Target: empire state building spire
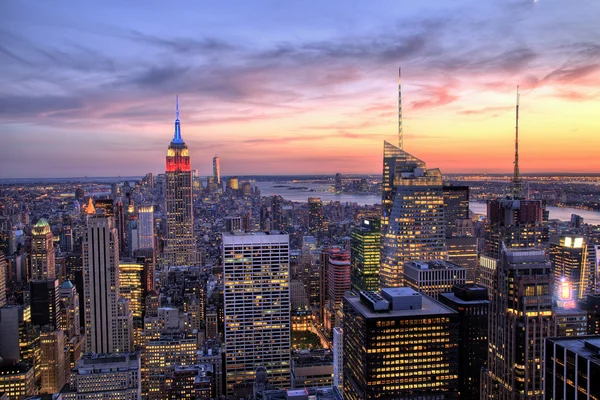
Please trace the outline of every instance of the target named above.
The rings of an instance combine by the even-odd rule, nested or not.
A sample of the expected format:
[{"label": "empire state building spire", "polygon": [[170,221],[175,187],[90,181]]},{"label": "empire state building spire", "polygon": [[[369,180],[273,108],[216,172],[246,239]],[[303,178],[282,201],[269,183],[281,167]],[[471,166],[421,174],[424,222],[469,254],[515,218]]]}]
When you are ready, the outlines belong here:
[{"label": "empire state building spire", "polygon": [[183,144],[184,142],[181,137],[181,133],[179,116],[178,95],[176,95],[176,113],[175,128],[174,137],[172,143],[179,144]]}]

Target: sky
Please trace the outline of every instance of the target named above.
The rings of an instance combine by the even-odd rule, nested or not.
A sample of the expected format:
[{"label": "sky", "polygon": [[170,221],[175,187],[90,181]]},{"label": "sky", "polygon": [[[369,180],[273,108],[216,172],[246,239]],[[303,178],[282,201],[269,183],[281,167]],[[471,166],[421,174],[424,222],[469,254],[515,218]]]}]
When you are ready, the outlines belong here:
[{"label": "sky", "polygon": [[166,151],[174,132],[175,96],[179,95],[182,135],[190,150],[192,165],[202,175],[211,175],[212,157],[218,153],[223,175],[284,174],[381,173],[383,141],[397,142],[398,67],[402,66],[404,149],[445,173],[510,172],[513,166],[516,89],[520,85],[520,172],[600,172],[600,156],[600,0],[545,0],[299,1],[105,1],[101,2],[2,0],[0,6],[0,178],[107,176],[130,176],[164,172]]}]

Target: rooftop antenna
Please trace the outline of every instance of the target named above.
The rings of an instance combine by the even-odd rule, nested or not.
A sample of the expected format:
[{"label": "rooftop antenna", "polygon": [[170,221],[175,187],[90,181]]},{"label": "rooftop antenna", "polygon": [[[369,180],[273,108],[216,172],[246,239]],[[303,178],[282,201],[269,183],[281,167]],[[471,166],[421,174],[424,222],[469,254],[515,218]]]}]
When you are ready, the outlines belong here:
[{"label": "rooftop antenna", "polygon": [[178,95],[176,95],[176,114],[174,140],[171,142],[179,144],[183,143],[183,141],[181,137],[180,127],[179,112],[178,99]]},{"label": "rooftop antenna", "polygon": [[399,149],[403,150],[403,137],[402,116],[402,106],[401,83],[401,67],[399,67],[398,74],[398,145]]},{"label": "rooftop antenna", "polygon": [[515,157],[514,164],[513,187],[513,199],[520,199],[522,195],[522,182],[519,169],[518,160],[519,127],[519,86],[517,86],[516,116],[515,137]]}]

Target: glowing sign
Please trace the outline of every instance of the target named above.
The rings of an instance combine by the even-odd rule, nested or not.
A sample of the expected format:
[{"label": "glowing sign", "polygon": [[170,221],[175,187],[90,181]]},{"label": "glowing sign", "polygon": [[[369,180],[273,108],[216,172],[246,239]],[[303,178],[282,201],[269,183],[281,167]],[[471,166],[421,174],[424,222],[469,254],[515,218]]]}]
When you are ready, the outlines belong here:
[{"label": "glowing sign", "polygon": [[560,288],[560,296],[561,300],[569,300],[571,297],[571,286],[569,282],[564,278],[561,279]]}]

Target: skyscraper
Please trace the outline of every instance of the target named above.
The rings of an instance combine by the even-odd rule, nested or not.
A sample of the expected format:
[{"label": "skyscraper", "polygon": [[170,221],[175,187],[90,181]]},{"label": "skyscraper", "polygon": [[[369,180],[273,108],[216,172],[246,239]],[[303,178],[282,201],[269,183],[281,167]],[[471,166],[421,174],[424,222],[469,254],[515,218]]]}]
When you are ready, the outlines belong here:
[{"label": "skyscraper", "polygon": [[166,183],[165,203],[167,230],[164,261],[166,265],[173,266],[196,265],[196,242],[193,230],[194,225],[192,183],[192,177],[189,152],[187,147],[181,136],[178,104],[177,100],[176,105],[175,135],[169,146],[166,161],[166,171],[165,175]]},{"label": "skyscraper", "polygon": [[342,310],[342,303],[345,292],[349,290],[351,286],[350,279],[350,253],[340,248],[330,248],[329,253],[327,276],[327,303],[325,311],[325,315],[324,324],[327,331],[327,335],[331,338],[333,333],[333,328],[342,326],[337,316],[338,310]]},{"label": "skyscraper", "polygon": [[86,229],[83,239],[83,255],[86,347],[88,352],[101,353],[126,352],[131,350],[132,344],[132,316],[129,310],[120,305],[118,267],[118,239],[117,232],[113,225],[113,217],[101,215],[89,215]]},{"label": "skyscraper", "polygon": [[4,254],[1,250],[0,252],[0,307],[6,305],[6,281],[7,269],[7,265]]},{"label": "skyscraper", "polygon": [[544,362],[545,380],[545,392],[544,396],[545,400],[564,399],[598,399],[600,395],[600,357],[600,336],[587,336],[580,338],[576,337],[547,339],[545,345],[545,358]]},{"label": "skyscraper", "polygon": [[60,329],[52,329],[45,326],[40,335],[40,363],[37,367],[41,370],[41,393],[47,393],[51,394],[59,392],[65,383],[65,337],[64,332]]},{"label": "skyscraper", "polygon": [[60,327],[60,320],[59,303],[60,297],[58,280],[37,280],[30,282],[31,319],[33,324],[42,326],[49,325],[55,330]]},{"label": "skyscraper", "polygon": [[446,237],[461,236],[457,230],[457,221],[470,219],[469,200],[469,186],[464,186],[444,185],[443,189],[444,197],[444,211],[445,229]]},{"label": "skyscraper", "polygon": [[459,313],[459,394],[461,400],[480,400],[480,388],[481,368],[487,365],[488,341],[488,316],[490,303],[487,291],[484,287],[471,284],[452,287],[452,292],[439,294],[439,301],[455,310]]},{"label": "skyscraper", "polygon": [[41,218],[32,229],[31,256],[31,262],[32,280],[47,280],[55,278],[55,260],[53,238],[52,232],[47,220],[43,218]]},{"label": "skyscraper", "polygon": [[501,253],[494,277],[495,283],[490,297],[489,326],[488,369],[482,373],[482,399],[524,399],[541,400],[543,396],[543,377],[544,339],[553,336],[554,329],[553,312],[553,280],[552,267],[543,250],[535,249],[509,249],[505,247]]},{"label": "skyscraper", "polygon": [[290,386],[290,316],[289,259],[289,235],[273,231],[269,233],[262,232],[251,234],[236,232],[223,232],[223,259],[226,366],[226,388],[228,396],[234,393],[234,386],[254,381],[256,368],[265,367],[270,382],[279,387],[286,388]]},{"label": "skyscraper", "polygon": [[372,292],[361,292],[359,296],[345,295],[344,300],[344,322],[343,335],[344,358],[343,375],[344,399],[353,400],[388,399],[456,399],[458,390],[458,313],[434,300],[420,294],[409,288],[382,288],[382,295]]},{"label": "skyscraper", "polygon": [[383,180],[384,188],[382,202],[383,209],[382,224],[382,246],[380,275],[381,287],[402,286],[404,279],[404,262],[411,260],[435,260],[446,259],[447,255],[444,227],[444,204],[441,172],[437,169],[428,169],[424,162],[385,141],[384,146],[384,169]]},{"label": "skyscraper", "polygon": [[467,272],[467,282],[472,283],[476,281],[476,277],[478,261],[478,239],[473,234],[473,223],[470,218],[469,201],[469,186],[464,186],[444,185],[444,213],[446,242],[448,254],[448,260],[461,266],[466,268]]},{"label": "skyscraper", "polygon": [[219,158],[216,154],[213,159],[213,176],[214,182],[220,189],[221,187],[221,181],[220,164],[220,160]]},{"label": "skyscraper", "polygon": [[399,68],[398,95],[398,148],[384,140],[382,187],[381,248],[380,287],[402,286],[403,282],[403,265],[406,260],[435,260],[446,259],[447,255],[444,227],[444,204],[442,175],[439,169],[427,169],[425,162],[404,151],[403,144],[401,77],[401,72]]},{"label": "skyscraper", "polygon": [[322,234],[323,228],[323,217],[322,202],[320,198],[316,198],[310,197],[308,200],[308,229],[309,235],[313,236],[318,237]]},{"label": "skyscraper", "polygon": [[554,284],[557,288],[560,283],[562,278],[566,278],[570,282],[572,290],[572,297],[575,302],[585,299],[588,295],[593,293],[594,269],[587,260],[588,254],[587,244],[584,237],[580,236],[566,235],[551,236],[549,249],[550,255],[550,261],[553,267],[555,278]]},{"label": "skyscraper", "polygon": [[154,205],[146,205],[138,207],[138,220],[137,224],[138,238],[138,249],[150,249],[154,250],[155,246],[154,239]]},{"label": "skyscraper", "polygon": [[353,227],[351,230],[351,289],[357,293],[364,290],[371,291],[376,291],[379,287],[380,244],[380,224],[379,220],[373,219],[364,219],[359,227]]}]

